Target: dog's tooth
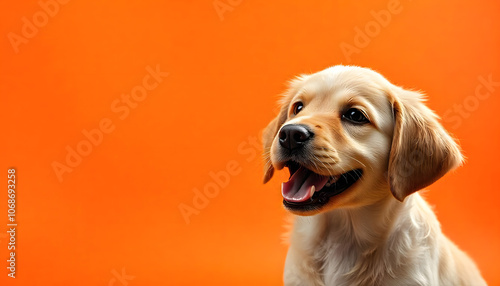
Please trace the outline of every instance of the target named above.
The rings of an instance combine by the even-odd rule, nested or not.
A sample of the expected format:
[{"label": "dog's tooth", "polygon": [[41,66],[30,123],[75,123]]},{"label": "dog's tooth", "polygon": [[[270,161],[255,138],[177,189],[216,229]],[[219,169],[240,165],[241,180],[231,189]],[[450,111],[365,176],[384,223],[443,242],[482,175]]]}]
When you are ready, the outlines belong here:
[{"label": "dog's tooth", "polygon": [[328,181],[325,185],[326,187],[330,187],[331,185],[330,181],[329,183]]},{"label": "dog's tooth", "polygon": [[315,190],[315,186],[313,185],[310,190],[310,196],[312,197],[314,194]]}]

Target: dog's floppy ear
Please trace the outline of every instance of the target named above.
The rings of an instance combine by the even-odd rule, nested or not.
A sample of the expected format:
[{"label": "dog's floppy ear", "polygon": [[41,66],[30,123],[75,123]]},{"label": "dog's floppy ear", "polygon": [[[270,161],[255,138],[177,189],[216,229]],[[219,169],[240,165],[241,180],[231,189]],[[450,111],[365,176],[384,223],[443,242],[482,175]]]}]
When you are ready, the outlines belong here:
[{"label": "dog's floppy ear", "polygon": [[459,166],[463,159],[459,147],[438,121],[438,117],[423,103],[422,95],[418,92],[410,91],[395,87],[392,93],[393,109],[395,120],[395,124],[389,161],[388,176],[391,191],[395,198],[401,201],[407,196],[433,183],[449,171]]},{"label": "dog's floppy ear", "polygon": [[278,116],[271,121],[263,131],[263,151],[265,163],[264,169],[264,173],[263,184],[267,183],[272,177],[274,173],[274,168],[271,162],[270,155],[270,151],[274,138],[282,125],[286,121],[287,115],[287,107],[284,103]]}]

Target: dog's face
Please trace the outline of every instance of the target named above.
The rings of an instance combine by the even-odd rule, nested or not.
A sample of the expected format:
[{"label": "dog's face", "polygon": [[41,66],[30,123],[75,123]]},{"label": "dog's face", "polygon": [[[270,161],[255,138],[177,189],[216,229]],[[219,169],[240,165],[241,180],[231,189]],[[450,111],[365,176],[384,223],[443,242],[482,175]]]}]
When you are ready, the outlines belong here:
[{"label": "dog's face", "polygon": [[371,204],[392,194],[401,201],[408,195],[430,184],[460,163],[462,159],[458,147],[438,122],[435,115],[422,103],[420,94],[394,86],[379,74],[371,70],[357,67],[336,66],[317,73],[301,77],[293,81],[283,100],[280,114],[269,124],[264,133],[264,151],[267,162],[264,181],[269,181],[275,169],[289,168],[290,180],[282,184],[283,203],[293,214],[310,215],[340,207],[353,207]]}]

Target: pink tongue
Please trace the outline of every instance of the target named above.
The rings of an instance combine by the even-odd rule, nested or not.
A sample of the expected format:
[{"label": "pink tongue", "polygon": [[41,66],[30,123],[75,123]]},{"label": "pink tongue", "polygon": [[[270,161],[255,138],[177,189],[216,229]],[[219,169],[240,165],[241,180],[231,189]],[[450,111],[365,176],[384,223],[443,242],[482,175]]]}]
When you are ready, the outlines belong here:
[{"label": "pink tongue", "polygon": [[321,190],[327,182],[329,178],[328,177],[319,175],[312,172],[301,166],[292,176],[288,182],[282,183],[282,195],[285,200],[289,202],[303,202],[309,200],[311,197],[311,189],[313,185],[316,191]]}]

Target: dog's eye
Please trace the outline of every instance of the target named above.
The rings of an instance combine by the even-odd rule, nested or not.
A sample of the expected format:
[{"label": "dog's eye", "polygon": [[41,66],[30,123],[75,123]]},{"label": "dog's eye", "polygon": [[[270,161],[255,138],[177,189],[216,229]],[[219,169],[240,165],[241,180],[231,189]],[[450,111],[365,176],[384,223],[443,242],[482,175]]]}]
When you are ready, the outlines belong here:
[{"label": "dog's eye", "polygon": [[369,122],[369,121],[363,112],[355,108],[349,108],[342,116],[342,118],[347,120],[353,123],[360,124],[370,123]]},{"label": "dog's eye", "polygon": [[301,102],[296,102],[295,104],[294,102],[293,109],[293,114],[295,115],[299,113],[303,108],[303,103]]}]

